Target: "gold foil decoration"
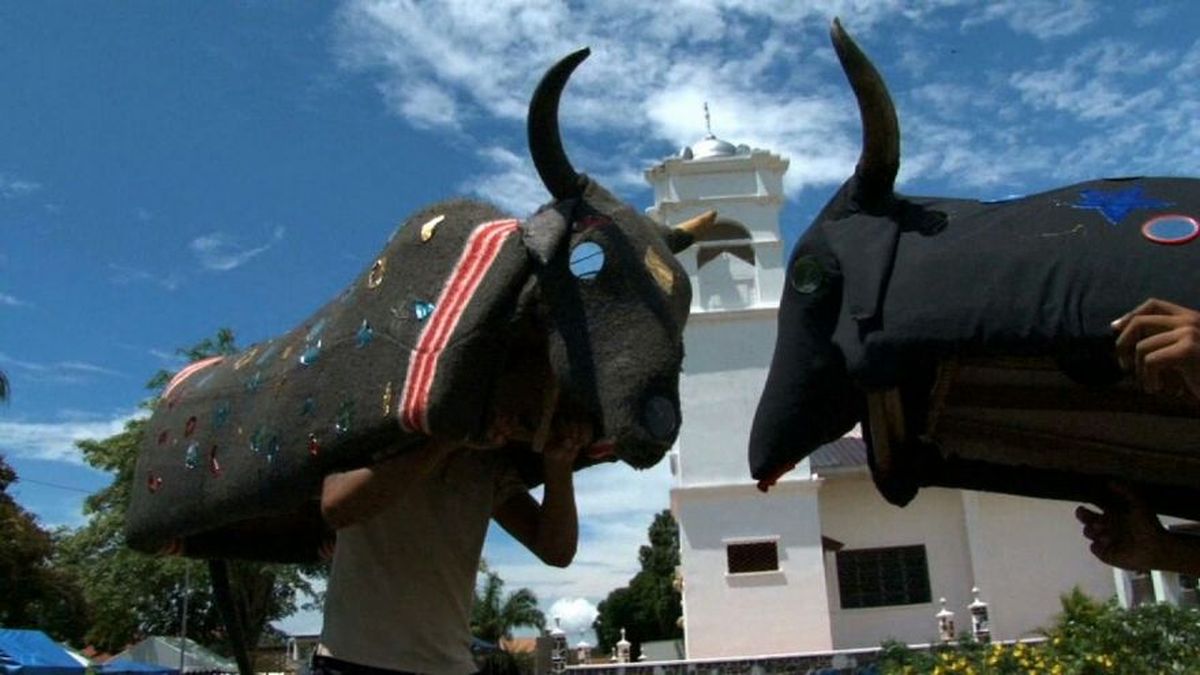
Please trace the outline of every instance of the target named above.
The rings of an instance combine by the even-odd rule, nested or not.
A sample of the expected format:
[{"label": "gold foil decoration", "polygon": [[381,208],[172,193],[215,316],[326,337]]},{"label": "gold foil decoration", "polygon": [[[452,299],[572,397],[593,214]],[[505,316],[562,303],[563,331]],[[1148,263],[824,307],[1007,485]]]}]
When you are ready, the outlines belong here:
[{"label": "gold foil decoration", "polygon": [[372,289],[376,288],[382,283],[386,266],[386,258],[378,258],[372,266],[367,279],[367,287]]},{"label": "gold foil decoration", "polygon": [[255,357],[259,349],[259,346],[255,346],[250,349],[239,356],[235,362],[233,367],[235,371],[240,369]]},{"label": "gold foil decoration", "polygon": [[655,280],[664,291],[669,294],[673,291],[674,281],[674,274],[668,265],[662,258],[653,248],[649,248],[645,253],[644,262],[647,268]]},{"label": "gold foil decoration", "polygon": [[394,396],[394,392],[392,383],[390,380],[386,385],[382,398],[382,407],[383,417],[387,418],[390,414]]},{"label": "gold foil decoration", "polygon": [[445,220],[446,216],[444,214],[436,216],[425,223],[420,227],[420,236],[422,242],[428,242],[434,235],[438,225]]}]

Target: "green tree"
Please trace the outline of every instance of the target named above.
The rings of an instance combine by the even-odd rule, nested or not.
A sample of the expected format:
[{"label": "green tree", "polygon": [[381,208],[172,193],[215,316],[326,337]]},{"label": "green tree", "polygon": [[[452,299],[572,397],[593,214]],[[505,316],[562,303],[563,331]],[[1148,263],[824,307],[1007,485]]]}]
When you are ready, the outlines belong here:
[{"label": "green tree", "polygon": [[30,627],[42,630],[59,640],[79,643],[87,626],[87,607],[78,582],[70,573],[54,565],[56,534],[44,530],[33,515],[24,510],[7,492],[8,487],[18,480],[16,474],[0,453],[0,541],[5,542],[0,548],[0,625],[14,627]]},{"label": "green tree", "polygon": [[634,643],[635,659],[641,642],[682,638],[682,631],[677,622],[682,613],[681,596],[674,586],[675,571],[680,563],[678,533],[678,526],[668,509],[656,514],[648,530],[649,545],[643,545],[639,551],[640,570],[631,580],[628,586],[614,590],[598,606],[598,617],[593,625],[601,651],[610,651],[621,637],[620,629],[626,629],[627,639]]},{"label": "green tree", "polygon": [[[79,576],[94,617],[86,636],[89,642],[102,649],[117,651],[134,640],[150,635],[175,635],[181,633],[184,605],[187,609],[187,636],[229,654],[223,626],[212,595],[207,565],[203,561],[143,555],[125,546],[123,538],[124,521],[133,486],[137,452],[146,431],[145,418],[130,420],[122,432],[102,440],[85,440],[77,443],[89,465],[113,475],[112,483],[89,497],[84,504],[89,521],[63,541],[61,559]],[[255,646],[268,621],[293,613],[307,599],[316,598],[308,578],[322,570],[232,560],[229,571],[233,595],[241,615],[248,645]],[[235,352],[233,332],[222,328],[216,335],[178,353],[192,361],[218,354],[228,355]],[[160,370],[147,385],[156,395],[144,406],[152,409],[172,373]]]},{"label": "green tree", "polygon": [[504,587],[505,583],[499,574],[489,569],[485,561],[480,562],[480,573],[484,575],[483,583],[475,590],[475,600],[472,610],[471,628],[474,635],[482,640],[498,644],[502,638],[511,640],[513,628],[524,626],[530,626],[542,630],[545,626],[545,616],[538,608],[538,599],[532,591],[526,588],[522,588],[505,596]]}]

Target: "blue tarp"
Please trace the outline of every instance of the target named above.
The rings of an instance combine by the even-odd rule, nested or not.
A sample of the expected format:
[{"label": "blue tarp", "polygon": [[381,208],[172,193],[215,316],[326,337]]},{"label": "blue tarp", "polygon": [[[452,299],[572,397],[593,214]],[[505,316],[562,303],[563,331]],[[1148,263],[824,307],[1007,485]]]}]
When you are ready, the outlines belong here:
[{"label": "blue tarp", "polygon": [[114,659],[100,666],[96,671],[104,675],[178,675],[179,671],[177,668],[172,668],[154,664],[134,661]]},{"label": "blue tarp", "polygon": [[85,668],[60,645],[39,630],[0,629],[0,673],[7,675],[83,675]]}]

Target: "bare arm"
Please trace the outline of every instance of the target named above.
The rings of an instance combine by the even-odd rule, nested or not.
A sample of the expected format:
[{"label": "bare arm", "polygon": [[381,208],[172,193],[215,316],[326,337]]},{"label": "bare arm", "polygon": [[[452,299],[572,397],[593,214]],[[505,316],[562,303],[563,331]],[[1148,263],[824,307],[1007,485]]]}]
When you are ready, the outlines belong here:
[{"label": "bare arm", "polygon": [[324,479],[321,498],[321,512],[327,523],[336,530],[364,521],[375,515],[399,496],[412,481],[425,479],[456,446],[452,443],[431,439],[422,448],[401,454],[376,465],[339,473],[331,474]]},{"label": "bare arm", "polygon": [[588,434],[580,426],[571,426],[564,430],[546,446],[543,452],[543,464],[545,479],[543,500],[540,505],[527,493],[518,494],[498,506],[492,515],[502,527],[546,564],[558,567],[567,567],[575,556],[578,539],[578,524],[573,482],[573,463]]},{"label": "bare arm", "polygon": [[1112,488],[1114,504],[1099,512],[1081,506],[1076,509],[1076,517],[1084,526],[1083,533],[1091,542],[1090,550],[1102,561],[1112,566],[1141,571],[1156,569],[1200,576],[1200,538],[1167,531],[1144,501],[1127,488],[1117,485]]}]

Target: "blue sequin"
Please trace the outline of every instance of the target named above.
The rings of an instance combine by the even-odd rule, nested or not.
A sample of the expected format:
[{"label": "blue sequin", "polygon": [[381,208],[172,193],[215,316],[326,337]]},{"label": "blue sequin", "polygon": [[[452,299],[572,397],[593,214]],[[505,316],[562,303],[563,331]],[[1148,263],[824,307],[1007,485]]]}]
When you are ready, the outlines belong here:
[{"label": "blue sequin", "polygon": [[280,443],[278,435],[272,435],[267,443],[267,448],[266,457],[269,462],[273,462],[280,449]]},{"label": "blue sequin", "polygon": [[334,426],[335,433],[339,436],[343,435],[350,430],[353,421],[354,413],[354,405],[352,401],[345,401],[339,407],[339,411]]},{"label": "blue sequin", "polygon": [[263,379],[261,371],[257,371],[245,382],[245,388],[247,392],[252,393],[256,392],[261,387]]},{"label": "blue sequin", "polygon": [[305,339],[305,343],[311,343],[319,338],[324,329],[327,322],[327,317],[322,317],[311,327]]},{"label": "blue sequin", "polygon": [[309,344],[299,358],[299,362],[305,366],[311,366],[317,361],[320,355],[322,346],[322,342],[319,340],[314,344]]},{"label": "blue sequin", "polygon": [[186,447],[185,466],[189,469],[194,469],[198,466],[200,461],[199,446],[197,442],[193,441]]},{"label": "blue sequin", "polygon": [[262,452],[266,443],[266,431],[264,427],[260,427],[255,430],[250,439],[250,446],[252,451],[257,454]]},{"label": "blue sequin", "polygon": [[303,401],[300,412],[300,416],[310,416],[314,411],[316,407],[316,403],[313,397],[309,396]]},{"label": "blue sequin", "polygon": [[425,301],[415,301],[413,304],[413,310],[416,317],[419,321],[424,321],[432,314],[435,309],[435,304]]},{"label": "blue sequin", "polygon": [[255,364],[260,367],[264,366],[268,360],[272,357],[278,349],[279,343],[277,342],[272,342],[256,360]]},{"label": "blue sequin", "polygon": [[367,346],[373,340],[374,334],[373,328],[370,325],[366,319],[364,319],[361,324],[356,334],[357,346],[360,348]]},{"label": "blue sequin", "polygon": [[1110,224],[1116,225],[1133,211],[1141,209],[1158,209],[1172,206],[1171,202],[1145,197],[1143,186],[1134,186],[1113,191],[1099,190],[1081,190],[1080,195],[1080,201],[1070,206],[1079,209],[1093,209],[1099,211]]},{"label": "blue sequin", "polygon": [[228,401],[223,401],[214,408],[213,415],[213,429],[220,429],[227,421],[232,407]]}]

